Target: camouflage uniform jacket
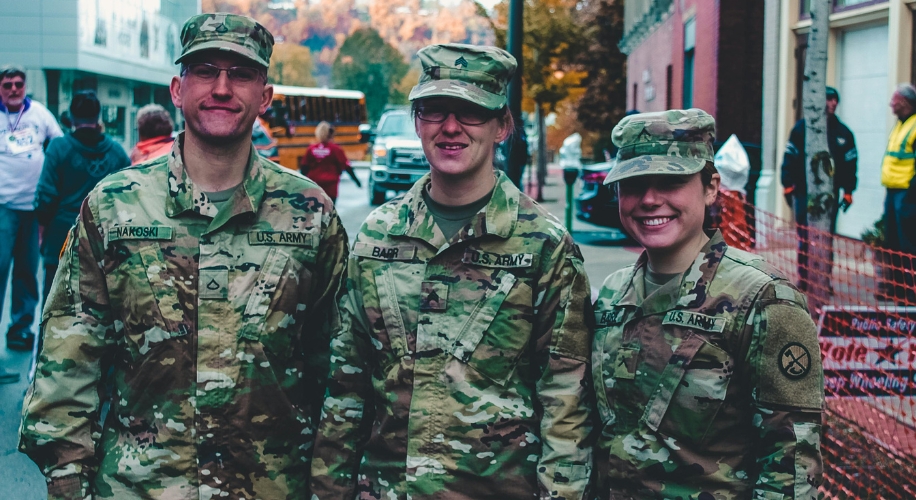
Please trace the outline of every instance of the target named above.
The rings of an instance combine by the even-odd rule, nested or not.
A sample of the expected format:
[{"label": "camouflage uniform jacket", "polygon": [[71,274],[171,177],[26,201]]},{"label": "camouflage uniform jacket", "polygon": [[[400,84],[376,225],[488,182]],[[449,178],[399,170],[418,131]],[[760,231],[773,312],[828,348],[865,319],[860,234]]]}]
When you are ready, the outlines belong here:
[{"label": "camouflage uniform jacket", "polygon": [[331,369],[313,465],[312,493],[321,500],[378,499],[584,498],[591,470],[591,449],[583,444],[591,428],[587,393],[590,335],[584,321],[590,311],[588,283],[578,248],[560,223],[499,173],[490,203],[450,240],[446,242],[421,196],[430,178],[421,179],[403,198],[389,202],[370,214],[356,238],[348,269],[348,293],[341,305],[343,327],[331,341]]},{"label": "camouflage uniform jacket", "polygon": [[610,275],[603,286],[595,306],[596,332],[593,347],[593,374],[602,426],[597,467],[601,477],[601,498],[738,499],[815,499],[823,468],[819,448],[823,399],[823,374],[815,327],[807,311],[805,297],[759,257],[725,245],[719,232],[715,234],[688,271],[645,298],[644,276],[647,267],[644,254],[635,265]]},{"label": "camouflage uniform jacket", "polygon": [[[41,321],[45,342],[34,384],[25,404],[20,446],[48,476],[51,498],[67,498],[88,487],[94,498],[306,498],[311,447],[326,374],[330,321],[337,321],[336,305],[347,259],[347,238],[330,200],[314,183],[251,152],[246,178],[222,212],[187,178],[177,145],[169,155],[106,177],[89,195],[62,253],[60,268]],[[113,365],[111,410],[100,429],[100,394],[108,367]]]}]

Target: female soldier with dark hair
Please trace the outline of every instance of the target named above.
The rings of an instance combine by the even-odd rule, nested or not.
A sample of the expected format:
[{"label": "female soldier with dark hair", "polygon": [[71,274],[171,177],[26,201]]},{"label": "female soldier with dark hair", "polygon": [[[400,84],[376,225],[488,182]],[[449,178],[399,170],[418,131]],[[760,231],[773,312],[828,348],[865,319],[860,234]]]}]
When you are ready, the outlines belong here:
[{"label": "female soldier with dark hair", "polygon": [[704,215],[716,198],[720,179],[713,164],[714,119],[703,111],[694,109],[641,114],[625,118],[613,131],[613,141],[619,148],[616,164],[604,182],[617,184],[621,220],[626,230],[645,248],[636,263],[607,277],[595,306],[596,332],[593,344],[593,375],[602,427],[599,447],[605,458],[597,464],[601,477],[600,499],[816,498],[822,472],[819,444],[824,385],[815,326],[808,313],[804,295],[758,256],[727,246],[720,233],[704,233]]}]

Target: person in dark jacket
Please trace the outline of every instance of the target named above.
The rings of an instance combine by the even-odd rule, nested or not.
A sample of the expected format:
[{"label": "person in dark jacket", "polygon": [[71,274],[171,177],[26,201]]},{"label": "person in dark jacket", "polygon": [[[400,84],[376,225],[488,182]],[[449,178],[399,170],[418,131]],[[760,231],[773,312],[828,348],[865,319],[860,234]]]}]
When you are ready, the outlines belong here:
[{"label": "person in dark jacket", "polygon": [[69,108],[74,129],[73,133],[52,140],[48,146],[34,201],[35,214],[43,232],[40,250],[45,272],[43,298],[47,297],[57,269],[59,256],[69,230],[76,220],[82,202],[90,190],[105,176],[130,165],[130,159],[122,147],[102,132],[99,125],[100,103],[94,91],[82,91],[75,94]]},{"label": "person in dark jacket", "polygon": [[[807,269],[808,241],[806,228],[807,222],[807,193],[805,137],[806,126],[805,119],[800,119],[794,126],[790,134],[782,165],[781,180],[786,201],[794,210],[795,220],[798,225],[798,258],[799,286],[803,291],[807,287]],[[853,133],[835,114],[840,98],[836,88],[827,87],[826,94],[827,134],[829,153],[834,162],[835,172],[833,180],[834,188],[834,199],[838,201],[838,207],[845,211],[853,202],[852,194],[857,185],[857,162],[858,156]],[[835,234],[838,211],[834,205],[831,221],[830,231]],[[833,255],[831,251],[831,268]],[[843,193],[841,198],[840,193],[841,188]]]}]

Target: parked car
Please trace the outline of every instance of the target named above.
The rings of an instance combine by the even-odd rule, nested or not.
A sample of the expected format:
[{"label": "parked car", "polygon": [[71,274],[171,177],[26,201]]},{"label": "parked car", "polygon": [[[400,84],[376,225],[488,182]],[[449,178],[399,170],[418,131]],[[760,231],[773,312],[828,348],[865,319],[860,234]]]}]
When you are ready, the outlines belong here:
[{"label": "parked car", "polygon": [[380,118],[375,132],[370,139],[372,141],[368,190],[370,204],[377,205],[385,202],[389,189],[398,192],[409,190],[429,169],[429,165],[422,148],[421,142],[415,131],[414,123],[409,111],[404,109],[387,110]]},{"label": "parked car", "polygon": [[604,180],[611,169],[615,164],[616,160],[583,166],[580,174],[581,188],[575,202],[577,219],[601,226],[613,228],[624,231],[620,219],[617,195],[613,185],[604,185]]}]

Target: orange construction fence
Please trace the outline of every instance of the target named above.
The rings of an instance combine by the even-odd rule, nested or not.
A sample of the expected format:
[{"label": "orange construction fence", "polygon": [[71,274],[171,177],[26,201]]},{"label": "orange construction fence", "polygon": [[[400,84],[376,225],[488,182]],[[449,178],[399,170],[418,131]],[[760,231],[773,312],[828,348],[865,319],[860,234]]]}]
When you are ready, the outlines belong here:
[{"label": "orange construction fence", "polygon": [[[825,376],[826,414],[822,444],[825,466],[825,480],[821,489],[826,499],[916,499],[916,289],[914,271],[915,256],[876,247],[857,240],[822,232],[781,219],[746,203],[739,194],[722,191],[713,217],[729,244],[758,254],[791,278],[807,293],[812,314],[818,326]],[[829,278],[813,280],[815,273]]]}]

